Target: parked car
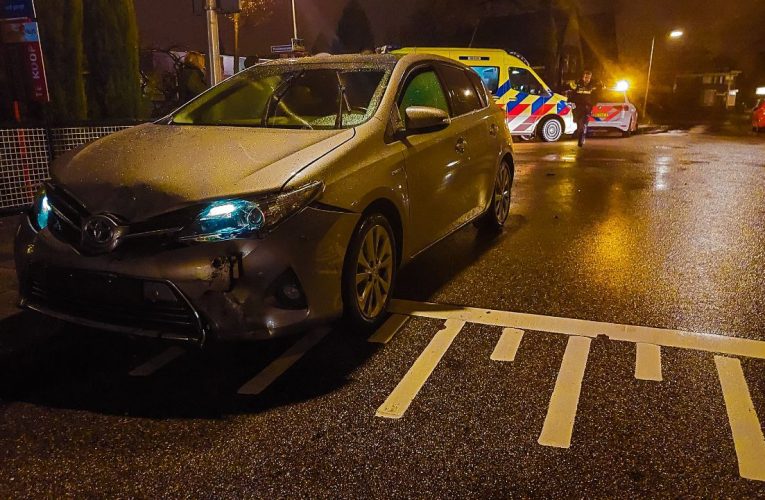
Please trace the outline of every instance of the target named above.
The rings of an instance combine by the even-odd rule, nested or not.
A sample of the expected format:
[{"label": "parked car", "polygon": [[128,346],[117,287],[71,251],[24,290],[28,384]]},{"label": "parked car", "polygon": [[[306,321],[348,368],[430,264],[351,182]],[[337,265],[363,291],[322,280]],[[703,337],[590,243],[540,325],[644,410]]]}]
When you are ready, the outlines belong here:
[{"label": "parked car", "polygon": [[597,104],[593,106],[590,118],[587,127],[590,130],[603,129],[608,129],[620,131],[624,137],[629,136],[638,129],[638,114],[636,106],[629,99],[626,91],[607,89],[599,91]]},{"label": "parked car", "polygon": [[752,114],[752,123],[753,131],[758,133],[765,130],[765,99],[761,99],[753,109]]},{"label": "parked car", "polygon": [[22,306],[63,320],[120,332],[204,343],[206,339],[269,339],[344,315],[361,329],[372,329],[382,322],[395,285],[398,267],[470,221],[499,230],[508,216],[514,169],[511,137],[503,118],[478,76],[462,64],[430,55],[358,55],[274,61],[252,67],[214,87],[163,119],[113,134],[58,159],[51,168],[51,177],[17,232],[15,251]]}]

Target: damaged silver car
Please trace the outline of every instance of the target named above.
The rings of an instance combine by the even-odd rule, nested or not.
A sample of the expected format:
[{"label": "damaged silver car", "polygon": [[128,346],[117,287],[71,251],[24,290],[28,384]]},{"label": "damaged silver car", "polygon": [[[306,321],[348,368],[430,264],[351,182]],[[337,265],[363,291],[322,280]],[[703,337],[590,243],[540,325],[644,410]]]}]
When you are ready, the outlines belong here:
[{"label": "damaged silver car", "polygon": [[361,329],[373,329],[384,319],[400,266],[465,224],[475,222],[498,230],[508,217],[514,171],[511,139],[502,114],[476,75],[458,63],[428,55],[378,56],[332,56],[276,61],[252,67],[207,91],[164,119],[113,134],[59,158],[51,168],[51,177],[18,230],[15,248],[22,306],[63,320],[109,330],[202,343],[211,338],[226,340],[267,339],[344,316]]}]

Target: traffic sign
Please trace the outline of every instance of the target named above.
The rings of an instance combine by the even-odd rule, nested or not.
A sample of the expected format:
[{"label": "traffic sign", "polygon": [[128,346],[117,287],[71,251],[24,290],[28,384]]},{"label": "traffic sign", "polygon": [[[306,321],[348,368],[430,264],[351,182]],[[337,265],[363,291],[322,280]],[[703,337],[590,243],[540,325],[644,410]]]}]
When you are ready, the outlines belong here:
[{"label": "traffic sign", "polygon": [[0,19],[36,18],[33,0],[0,0]]}]

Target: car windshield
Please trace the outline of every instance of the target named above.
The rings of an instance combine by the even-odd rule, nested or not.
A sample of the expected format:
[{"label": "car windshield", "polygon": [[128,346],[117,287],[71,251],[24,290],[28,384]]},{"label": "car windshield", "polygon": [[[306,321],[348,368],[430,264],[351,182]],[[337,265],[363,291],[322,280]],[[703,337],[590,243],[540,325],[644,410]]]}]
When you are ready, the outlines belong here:
[{"label": "car windshield", "polygon": [[168,123],[182,125],[205,125],[308,129],[336,129],[353,127],[367,121],[375,112],[386,87],[391,69],[377,65],[370,66],[348,65],[328,66],[312,64],[286,64],[282,65],[261,65],[236,75],[190,102],[173,114]]}]

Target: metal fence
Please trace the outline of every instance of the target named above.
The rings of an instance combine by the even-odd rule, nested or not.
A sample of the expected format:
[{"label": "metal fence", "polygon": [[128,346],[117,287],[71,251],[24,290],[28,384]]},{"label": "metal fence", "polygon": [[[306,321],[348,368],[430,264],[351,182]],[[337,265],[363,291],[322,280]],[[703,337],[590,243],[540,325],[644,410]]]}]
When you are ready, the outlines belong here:
[{"label": "metal fence", "polygon": [[0,129],[0,212],[24,209],[32,203],[35,194],[41,183],[49,178],[49,164],[52,159],[78,146],[120,130],[130,127],[132,125],[112,125],[108,126],[91,126],[56,128],[12,128]]}]

